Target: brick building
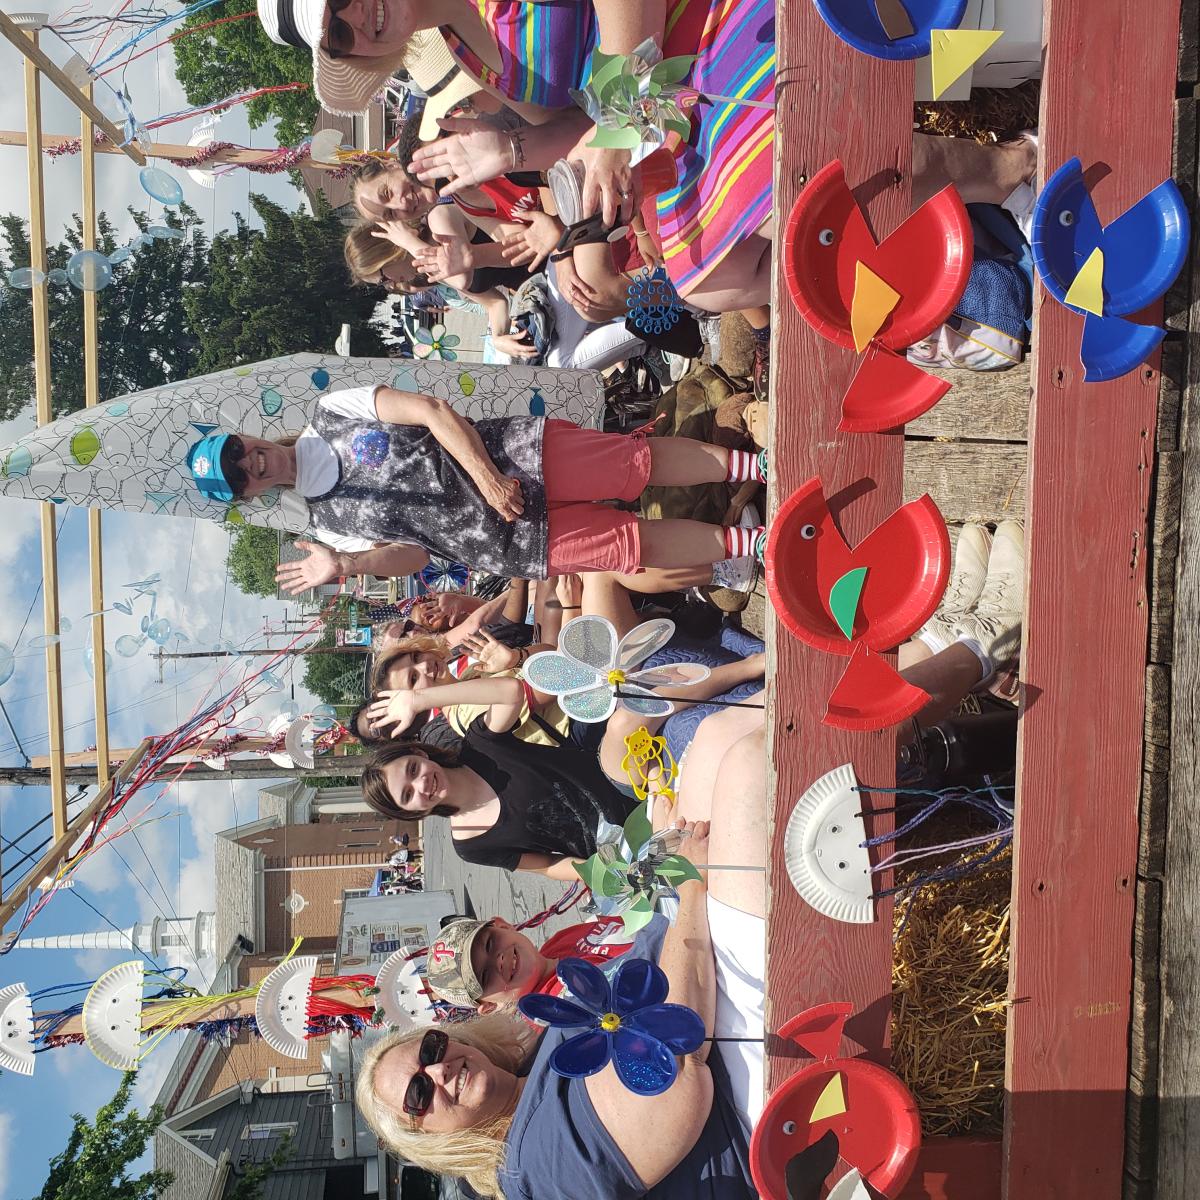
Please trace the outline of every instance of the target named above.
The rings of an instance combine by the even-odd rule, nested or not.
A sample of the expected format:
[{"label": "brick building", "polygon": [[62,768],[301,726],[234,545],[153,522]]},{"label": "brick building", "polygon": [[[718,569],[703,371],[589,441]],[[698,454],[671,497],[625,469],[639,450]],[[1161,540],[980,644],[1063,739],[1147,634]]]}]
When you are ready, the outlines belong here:
[{"label": "brick building", "polygon": [[[261,789],[257,819],[218,833],[215,846],[216,901],[215,946],[221,968],[211,991],[216,994],[249,986],[267,975],[291,950],[295,938],[303,938],[302,953],[322,956],[322,972],[331,974],[344,896],[367,894],[377,872],[396,848],[391,838],[410,834],[410,850],[419,850],[420,834],[417,823],[382,819],[368,810],[355,789],[335,789],[326,794],[297,781]],[[283,1058],[257,1037],[244,1032],[226,1043],[202,1042],[197,1034],[186,1035],[158,1099],[169,1114],[210,1098],[244,1080],[262,1081],[306,1079],[310,1075],[324,1083],[320,1042],[314,1041],[306,1060]]]}]

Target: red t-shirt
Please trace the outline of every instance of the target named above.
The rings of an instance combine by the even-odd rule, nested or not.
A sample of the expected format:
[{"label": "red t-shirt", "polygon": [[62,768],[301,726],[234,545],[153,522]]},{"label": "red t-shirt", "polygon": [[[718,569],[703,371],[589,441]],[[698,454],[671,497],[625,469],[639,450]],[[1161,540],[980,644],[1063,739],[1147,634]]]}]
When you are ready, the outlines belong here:
[{"label": "red t-shirt", "polygon": [[[591,963],[601,964],[626,952],[632,946],[632,941],[605,941],[622,931],[623,923],[620,917],[608,917],[567,927],[551,937],[540,949],[541,955],[554,960],[575,956]],[[555,973],[551,973],[534,991],[538,993],[554,996],[561,994],[562,985]]]}]

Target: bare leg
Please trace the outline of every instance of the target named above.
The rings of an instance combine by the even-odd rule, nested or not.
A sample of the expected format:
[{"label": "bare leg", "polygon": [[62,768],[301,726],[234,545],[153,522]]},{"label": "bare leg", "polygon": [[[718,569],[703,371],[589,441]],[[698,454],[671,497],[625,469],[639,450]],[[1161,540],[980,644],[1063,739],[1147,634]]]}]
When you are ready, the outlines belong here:
[{"label": "bare leg", "polygon": [[1003,203],[1018,185],[1031,179],[1036,169],[1036,148],[1028,139],[997,145],[982,145],[968,139],[950,138],[913,134],[912,205],[915,209],[951,182],[955,185],[964,203]]},{"label": "bare leg", "polygon": [[614,577],[626,591],[652,595],[675,591],[683,591],[693,587],[712,584],[712,568],[707,566],[668,569],[662,568],[648,568],[636,574],[619,574]]},{"label": "bare leg", "polygon": [[641,555],[641,566],[666,568],[693,567],[719,562],[727,557],[723,527],[685,519],[639,520]]},{"label": "bare leg", "polygon": [[[766,751],[764,730],[758,729],[743,736],[726,753],[717,772],[714,791],[723,801],[715,806],[710,830],[709,860],[718,865],[766,867],[768,845],[766,806]],[[766,871],[716,870],[708,874],[709,896],[731,907],[760,918],[766,917]],[[682,851],[686,855],[686,841]]]},{"label": "bare leg", "polygon": [[690,486],[701,483],[724,482],[729,474],[730,451],[726,448],[683,437],[660,437],[647,440],[652,454],[649,484],[657,486]]},{"label": "bare leg", "polygon": [[898,668],[903,675],[909,668],[927,660],[933,655],[933,651],[923,642],[918,639],[913,639],[900,646],[898,653]]},{"label": "bare leg", "polygon": [[[764,727],[764,709],[730,708],[706,717],[699,727],[687,751],[686,768],[683,772],[679,796],[678,816],[686,820],[711,820],[714,808],[715,783],[721,763],[730,749],[748,734]],[[761,691],[747,698],[746,704],[762,703],[765,693]],[[742,795],[740,788],[735,794]]]},{"label": "bare leg", "polygon": [[702,278],[685,296],[689,303],[708,312],[722,313],[769,305],[771,297],[771,242],[760,230],[737,245],[722,261]]},{"label": "bare leg", "polygon": [[970,649],[957,642],[944,650],[906,668],[902,673],[908,682],[925,690],[931,697],[930,702],[916,715],[923,724],[932,724],[949,714],[968,692],[980,682],[982,674],[981,662]]}]

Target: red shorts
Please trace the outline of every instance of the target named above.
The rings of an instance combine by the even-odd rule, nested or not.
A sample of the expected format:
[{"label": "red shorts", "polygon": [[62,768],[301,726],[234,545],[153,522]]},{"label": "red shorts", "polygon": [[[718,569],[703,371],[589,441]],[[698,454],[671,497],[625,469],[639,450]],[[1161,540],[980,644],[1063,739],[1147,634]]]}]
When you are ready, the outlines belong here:
[{"label": "red shorts", "polygon": [[640,539],[637,515],[598,503],[605,500],[636,500],[648,484],[651,465],[651,451],[646,439],[585,429],[563,420],[546,419],[543,443],[543,477],[548,510],[548,574],[605,571],[631,573],[640,569]]}]

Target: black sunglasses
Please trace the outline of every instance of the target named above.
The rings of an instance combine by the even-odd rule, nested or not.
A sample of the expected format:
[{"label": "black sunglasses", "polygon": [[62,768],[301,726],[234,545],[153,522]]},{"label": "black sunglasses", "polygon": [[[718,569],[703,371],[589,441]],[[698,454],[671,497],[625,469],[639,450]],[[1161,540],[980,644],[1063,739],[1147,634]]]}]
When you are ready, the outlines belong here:
[{"label": "black sunglasses", "polygon": [[326,6],[330,16],[325,35],[322,41],[322,47],[332,60],[351,54],[354,47],[355,37],[353,27],[335,15],[346,8],[351,0],[327,0]]},{"label": "black sunglasses", "polygon": [[448,1035],[441,1030],[431,1029],[424,1034],[419,1048],[417,1069],[407,1086],[403,1102],[404,1112],[413,1117],[419,1117],[426,1114],[432,1102],[435,1090],[435,1083],[426,1073],[426,1068],[441,1062],[446,1054],[449,1041]]}]

